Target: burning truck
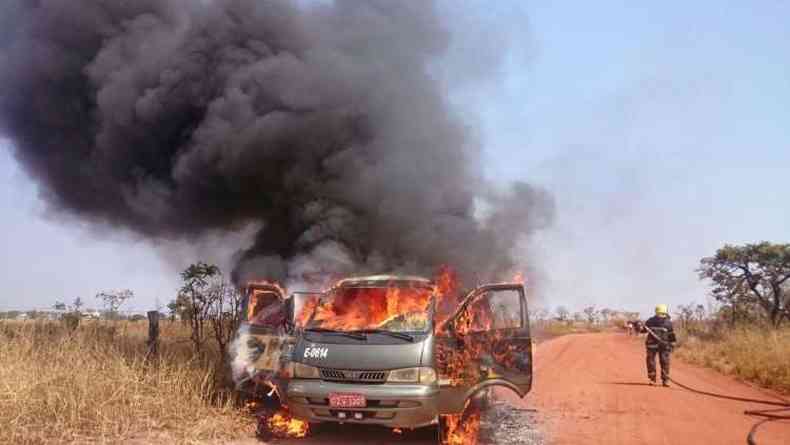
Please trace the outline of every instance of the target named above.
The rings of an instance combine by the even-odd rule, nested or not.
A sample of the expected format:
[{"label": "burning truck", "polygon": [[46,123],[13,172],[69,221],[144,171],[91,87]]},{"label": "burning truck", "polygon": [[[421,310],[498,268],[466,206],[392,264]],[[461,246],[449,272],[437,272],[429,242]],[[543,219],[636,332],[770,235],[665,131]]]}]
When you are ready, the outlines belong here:
[{"label": "burning truck", "polygon": [[271,395],[276,394],[288,414],[268,422],[296,419],[284,429],[297,437],[305,435],[310,424],[329,422],[373,424],[396,429],[408,429],[435,426],[443,443],[470,443],[469,436],[475,436],[479,413],[469,414],[467,407],[473,399],[495,386],[506,387],[523,397],[530,391],[532,380],[532,355],[527,304],[524,285],[518,282],[481,285],[462,296],[445,283],[412,276],[378,275],[343,279],[324,292],[287,294],[276,284],[254,284],[248,287],[243,306],[245,320],[240,329],[237,371],[246,390],[263,387]]},{"label": "burning truck", "polygon": [[[142,237],[172,258],[194,255],[193,247],[223,246],[209,255],[232,254],[233,282],[240,285],[261,277],[288,282],[318,272],[406,270],[427,275],[445,263],[457,268],[462,283],[492,280],[525,265],[520,243],[554,221],[554,200],[547,191],[522,182],[487,181],[475,117],[454,107],[449,97],[454,76],[435,76],[437,62],[445,59],[455,33],[439,1],[348,1],[319,2],[236,0],[193,1],[159,0],[117,1],[50,1],[5,0],[0,8],[3,37],[0,54],[0,131],[23,169],[36,182],[50,211],[96,226]],[[382,276],[347,279],[319,293],[289,295],[275,283],[255,283],[246,290],[245,317],[235,349],[234,370],[240,385],[279,396],[292,414],[309,422],[371,423],[408,428],[437,422],[441,415],[460,412],[471,395],[500,384],[524,395],[530,388],[531,358],[524,289],[519,283],[478,288],[467,295],[447,291],[442,279]],[[470,51],[473,84],[499,72],[498,62],[479,69],[478,56]],[[462,65],[456,50],[450,58]]]}]

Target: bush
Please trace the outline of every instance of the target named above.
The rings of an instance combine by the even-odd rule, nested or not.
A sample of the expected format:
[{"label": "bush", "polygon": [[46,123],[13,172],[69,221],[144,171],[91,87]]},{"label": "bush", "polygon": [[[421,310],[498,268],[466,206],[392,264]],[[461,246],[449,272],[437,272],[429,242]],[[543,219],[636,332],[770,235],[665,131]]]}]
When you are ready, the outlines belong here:
[{"label": "bush", "polygon": [[79,326],[81,318],[80,314],[77,312],[71,312],[63,315],[61,319],[63,323],[69,331],[75,331]]},{"label": "bush", "polygon": [[776,330],[756,325],[709,331],[702,335],[689,335],[681,330],[679,346],[677,350],[678,357],[688,362],[716,369],[721,372],[790,394],[790,327]]}]

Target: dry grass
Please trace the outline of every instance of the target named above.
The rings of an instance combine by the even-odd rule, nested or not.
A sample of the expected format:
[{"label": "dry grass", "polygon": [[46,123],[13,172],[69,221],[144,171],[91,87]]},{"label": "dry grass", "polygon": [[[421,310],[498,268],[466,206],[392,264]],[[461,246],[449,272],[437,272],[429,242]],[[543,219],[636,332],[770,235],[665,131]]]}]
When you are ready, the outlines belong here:
[{"label": "dry grass", "polygon": [[733,375],[744,380],[754,382],[762,386],[790,394],[790,328],[775,330],[755,326],[728,330],[714,336],[709,336],[704,339],[692,336],[682,336],[680,346],[676,352],[679,357],[688,362],[713,368],[723,373]]},{"label": "dry grass", "polygon": [[115,443],[126,439],[150,437],[166,434],[169,443],[192,443],[228,440],[241,436],[250,436],[253,421],[234,405],[231,394],[216,371],[216,351],[203,360],[196,360],[191,353],[186,331],[177,324],[165,323],[162,327],[161,359],[156,366],[145,361],[147,322],[85,323],[72,333],[58,322],[13,322],[0,322],[0,426],[0,443]]}]

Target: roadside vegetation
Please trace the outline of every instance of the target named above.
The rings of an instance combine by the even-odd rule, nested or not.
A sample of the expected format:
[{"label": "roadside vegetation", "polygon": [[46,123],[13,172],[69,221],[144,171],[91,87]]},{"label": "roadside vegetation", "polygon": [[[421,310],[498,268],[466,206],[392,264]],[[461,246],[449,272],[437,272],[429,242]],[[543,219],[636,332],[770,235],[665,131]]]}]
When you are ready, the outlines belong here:
[{"label": "roadside vegetation", "polygon": [[[249,436],[254,429],[254,419],[244,410],[234,394],[226,359],[227,331],[233,320],[230,315],[217,310],[216,291],[229,292],[217,269],[193,266],[182,274],[185,284],[174,304],[172,318],[161,320],[159,341],[154,351],[148,343],[148,321],[85,319],[75,309],[59,320],[0,320],[0,426],[0,443],[43,443],[96,442],[111,443],[131,439],[139,442],[184,443],[214,442]],[[197,324],[193,316],[198,310],[205,314]],[[193,331],[202,323],[200,335]],[[217,332],[218,323],[224,323],[222,331]]]},{"label": "roadside vegetation", "polygon": [[569,334],[599,332],[612,329],[621,329],[625,327],[627,320],[639,319],[639,313],[617,310],[606,308],[599,309],[594,306],[588,306],[577,312],[572,312],[564,306],[559,306],[553,311],[539,307],[532,310],[530,318],[533,338],[539,340]]},{"label": "roadside vegetation", "polygon": [[762,386],[790,394],[790,327],[779,329],[768,329],[758,326],[737,326],[711,330],[707,332],[681,330],[680,345],[676,352],[678,357],[687,362],[712,368],[725,374],[736,376],[740,379],[756,383]]},{"label": "roadside vegetation", "polygon": [[738,246],[725,246],[717,251],[715,255],[701,260],[700,277],[712,283],[711,302],[706,306],[694,303],[678,307],[674,316],[680,339],[676,355],[688,362],[713,368],[723,373],[786,393],[790,393],[790,244],[763,243]]}]

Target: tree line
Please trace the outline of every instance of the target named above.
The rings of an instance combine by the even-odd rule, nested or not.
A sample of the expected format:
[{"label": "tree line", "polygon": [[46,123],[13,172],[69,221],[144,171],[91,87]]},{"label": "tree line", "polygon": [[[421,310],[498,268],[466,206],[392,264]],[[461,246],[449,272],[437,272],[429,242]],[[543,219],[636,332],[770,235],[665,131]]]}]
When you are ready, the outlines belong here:
[{"label": "tree line", "polygon": [[[203,355],[208,342],[213,341],[224,358],[239,325],[241,316],[240,307],[242,296],[240,290],[227,279],[218,266],[201,261],[188,266],[180,273],[181,285],[175,296],[166,306],[155,308],[164,317],[169,317],[172,322],[178,320],[189,328],[191,342],[196,355]],[[134,298],[134,291],[127,289],[105,290],[94,295],[104,310],[87,309],[88,304],[82,297],[76,297],[69,304],[64,300],[57,300],[50,311],[8,311],[0,312],[0,319],[59,319],[71,329],[76,329],[85,318],[96,318],[113,321],[129,320],[134,321],[142,321],[147,319],[143,314],[124,314],[120,308]]]},{"label": "tree line", "polygon": [[[761,242],[741,245],[724,245],[711,256],[702,258],[697,271],[701,280],[706,281],[711,285],[710,295],[717,304],[713,308],[697,303],[678,305],[672,312],[683,327],[706,320],[717,319],[733,324],[761,324],[777,328],[790,321],[790,244]],[[570,323],[607,324],[612,320],[639,319],[639,313],[612,310],[607,308],[599,309],[593,305],[589,305],[574,313],[565,306],[558,306],[553,311],[538,307],[532,311],[532,317],[537,322],[555,321]]]},{"label": "tree line", "polygon": [[541,307],[534,308],[531,313],[531,319],[540,324],[552,321],[567,323],[586,323],[590,325],[609,325],[613,323],[621,323],[639,318],[639,313],[630,311],[619,310],[608,308],[599,308],[594,305],[585,306],[579,311],[573,312],[565,306],[561,305],[552,310]]}]

